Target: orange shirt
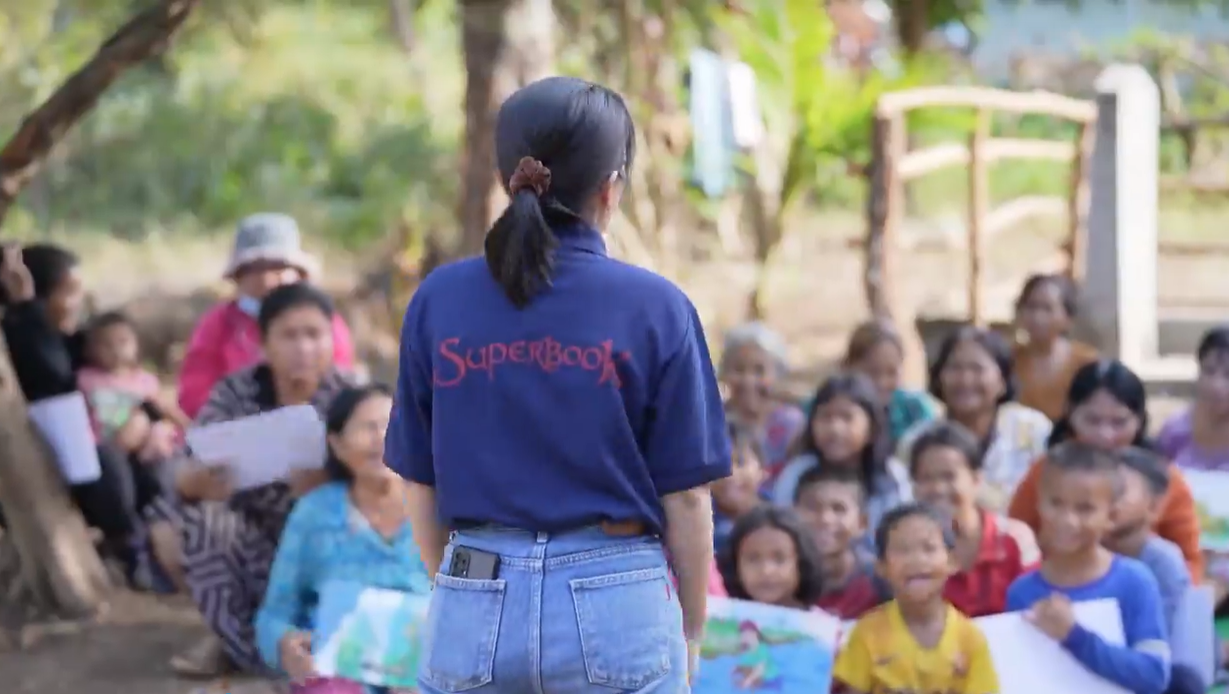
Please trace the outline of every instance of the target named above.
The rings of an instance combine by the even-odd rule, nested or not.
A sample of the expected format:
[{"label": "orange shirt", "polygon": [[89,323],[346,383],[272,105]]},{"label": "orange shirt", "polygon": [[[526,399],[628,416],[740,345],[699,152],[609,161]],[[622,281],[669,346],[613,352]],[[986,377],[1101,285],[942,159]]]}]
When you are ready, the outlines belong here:
[{"label": "orange shirt", "polygon": [[[1194,583],[1201,583],[1204,572],[1204,558],[1200,548],[1200,528],[1194,500],[1189,486],[1178,468],[1172,464],[1168,466],[1169,480],[1169,489],[1162,506],[1161,512],[1154,529],[1159,536],[1176,544],[1182,552]],[[1044,457],[1034,463],[1018,486],[1010,503],[1008,511],[1009,516],[1025,522],[1037,533],[1039,525],[1038,498],[1038,482]]]},{"label": "orange shirt", "polygon": [[1066,364],[1049,373],[1041,373],[1036,356],[1025,346],[1017,346],[1014,353],[1013,370],[1018,386],[1017,402],[1040,411],[1055,422],[1063,415],[1069,387],[1075,372],[1085,365],[1094,361],[1099,357],[1094,347],[1073,340]]}]

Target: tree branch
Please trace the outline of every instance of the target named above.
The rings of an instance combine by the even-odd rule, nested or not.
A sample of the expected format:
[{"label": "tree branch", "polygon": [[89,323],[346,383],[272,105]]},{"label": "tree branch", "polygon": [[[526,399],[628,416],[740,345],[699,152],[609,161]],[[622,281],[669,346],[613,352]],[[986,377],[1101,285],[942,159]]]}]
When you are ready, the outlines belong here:
[{"label": "tree branch", "polygon": [[70,77],[42,104],[25,118],[13,136],[0,152],[0,220],[1,224],[21,190],[36,174],[42,162],[59,141],[94,107],[101,96],[125,71],[165,51],[170,39],[201,0],[163,0],[156,5],[136,15],[112,35],[86,64]]}]

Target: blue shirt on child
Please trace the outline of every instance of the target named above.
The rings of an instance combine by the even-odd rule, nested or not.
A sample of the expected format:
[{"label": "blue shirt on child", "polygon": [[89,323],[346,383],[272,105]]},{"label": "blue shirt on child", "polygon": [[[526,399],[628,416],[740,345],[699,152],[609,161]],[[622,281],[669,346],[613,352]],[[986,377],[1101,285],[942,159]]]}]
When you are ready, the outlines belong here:
[{"label": "blue shirt on child", "polygon": [[730,475],[731,463],[724,409],[698,313],[683,292],[667,280],[647,270],[609,258],[600,233],[586,226],[554,229],[558,239],[552,283],[521,310],[513,305],[492,277],[483,258],[466,259],[436,269],[420,284],[408,307],[403,327],[399,376],[386,445],[387,464],[407,479],[435,488],[439,514],[446,525],[493,524],[540,532],[565,531],[604,521],[642,521],[656,534],[665,529],[660,497],[696,487]]},{"label": "blue shirt on child", "polygon": [[1137,558],[1151,571],[1159,586],[1166,627],[1171,643],[1176,614],[1192,583],[1190,573],[1181,550],[1175,544],[1153,534],[1145,543]]},{"label": "blue shirt on child", "polygon": [[1170,652],[1157,581],[1147,567],[1138,560],[1116,555],[1108,572],[1100,578],[1085,585],[1070,587],[1054,586],[1045,579],[1038,569],[1018,577],[1007,590],[1006,609],[1010,611],[1028,610],[1035,603],[1055,593],[1063,593],[1074,602],[1111,598],[1117,600],[1123,623],[1126,646],[1113,645],[1077,623],[1061,645],[1093,673],[1136,694],[1162,694],[1168,685],[1170,676]]}]

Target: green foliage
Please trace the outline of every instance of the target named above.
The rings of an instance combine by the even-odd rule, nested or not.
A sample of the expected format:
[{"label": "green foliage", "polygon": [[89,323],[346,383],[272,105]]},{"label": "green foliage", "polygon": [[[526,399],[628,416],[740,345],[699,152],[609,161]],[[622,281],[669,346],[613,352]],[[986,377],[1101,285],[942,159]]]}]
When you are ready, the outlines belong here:
[{"label": "green foliage", "polygon": [[[348,246],[360,246],[381,235],[398,219],[414,227],[439,226],[452,215],[454,155],[462,119],[456,115],[462,81],[452,3],[430,2],[417,13],[423,45],[413,60],[392,40],[385,3],[268,2],[260,14],[236,25],[207,18],[193,24],[168,55],[166,70],[142,69],[125,76],[47,163],[45,176],[21,198],[22,207],[10,221],[17,229],[98,228],[134,239],[164,227],[224,228],[250,212],[275,208],[297,215],[306,228]],[[49,17],[18,17],[0,14],[0,90],[21,95],[0,107],[0,133],[8,133],[21,116],[80,65],[122,18],[97,22],[92,17],[68,20],[54,38],[15,46],[7,40],[20,30],[25,37],[53,29]],[[432,74],[432,90],[422,91],[420,74]]]}]

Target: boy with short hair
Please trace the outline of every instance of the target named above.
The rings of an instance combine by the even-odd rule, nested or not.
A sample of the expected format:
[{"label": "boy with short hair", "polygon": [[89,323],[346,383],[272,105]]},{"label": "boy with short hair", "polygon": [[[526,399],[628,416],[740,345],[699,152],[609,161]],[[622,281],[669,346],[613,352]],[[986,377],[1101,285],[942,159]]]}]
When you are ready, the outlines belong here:
[{"label": "boy with short hair", "polygon": [[947,520],[940,512],[920,504],[908,503],[885,514],[876,533],[877,570],[891,587],[895,598],[859,619],[834,665],[835,690],[847,694],[890,694],[896,692],[942,692],[954,694],[998,694],[999,686],[988,644],[980,628],[943,598],[944,587],[953,570],[952,541]]},{"label": "boy with short hair", "polygon": [[[1025,618],[1058,643],[1089,671],[1136,694],[1163,694],[1170,681],[1170,653],[1157,580],[1139,560],[1113,554],[1101,544],[1114,525],[1115,505],[1122,492],[1123,482],[1118,459],[1113,453],[1070,441],[1052,450],[1045,460],[1039,482],[1039,508],[1042,561],[1039,569],[1019,577],[1007,591],[1007,610],[1026,610]],[[1075,622],[1072,602],[1115,598],[1122,617],[1126,646],[1113,645]]]},{"label": "boy with short hair", "polygon": [[819,465],[802,474],[795,492],[794,508],[810,531],[821,556],[822,594],[816,606],[844,620],[855,619],[888,599],[889,592],[885,585],[874,576],[874,558],[859,551],[857,547],[867,529],[863,485],[855,472],[849,469]]}]

